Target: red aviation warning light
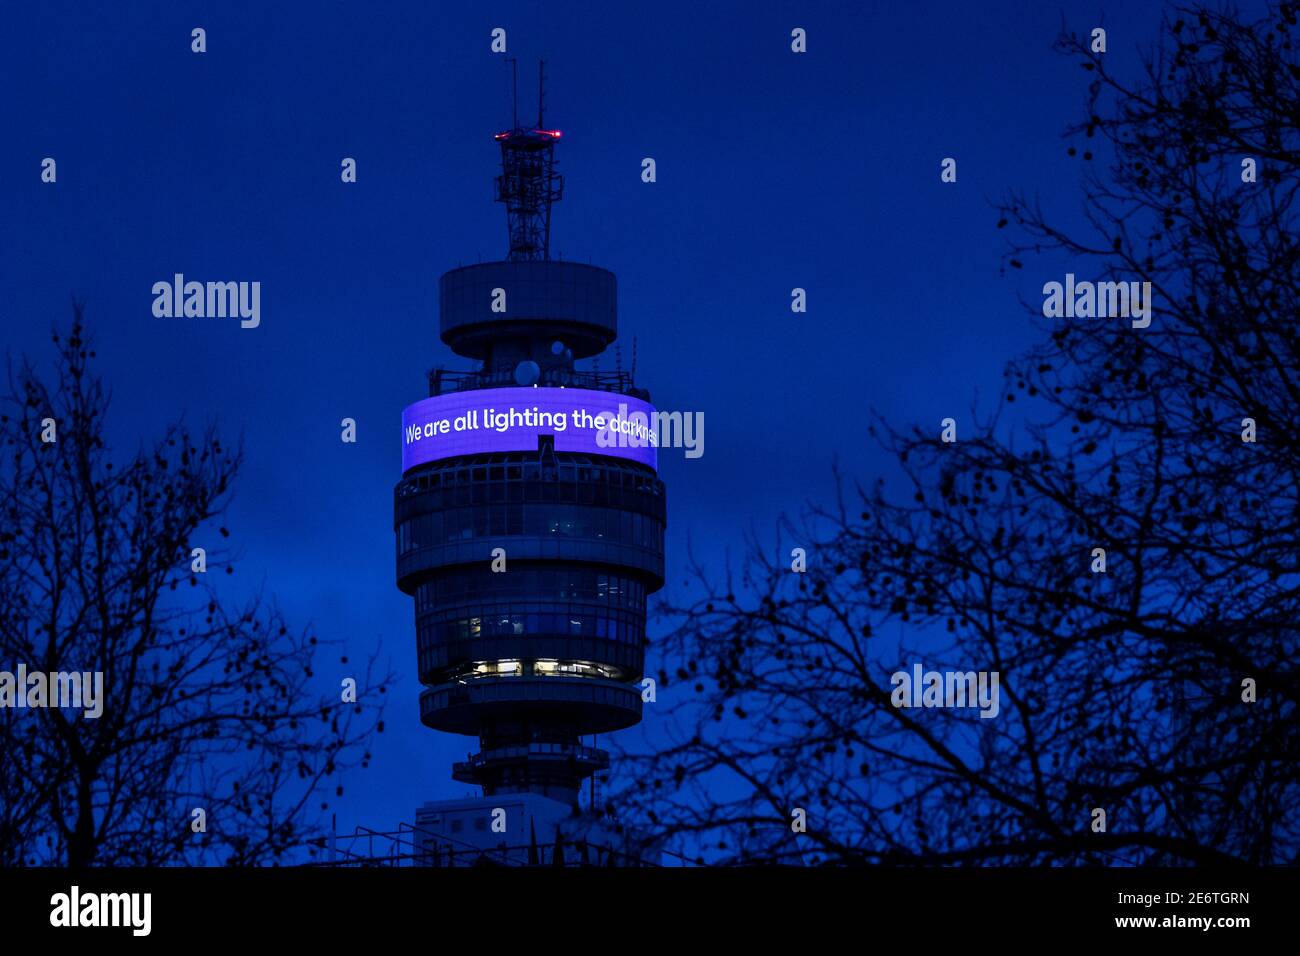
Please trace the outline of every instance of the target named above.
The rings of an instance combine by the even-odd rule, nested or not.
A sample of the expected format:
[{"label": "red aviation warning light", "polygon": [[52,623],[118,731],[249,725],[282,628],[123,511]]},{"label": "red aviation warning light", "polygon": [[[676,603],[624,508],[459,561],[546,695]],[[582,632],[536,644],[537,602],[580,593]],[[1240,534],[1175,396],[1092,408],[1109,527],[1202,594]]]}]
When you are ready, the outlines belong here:
[{"label": "red aviation warning light", "polygon": [[494,140],[501,141],[518,137],[533,137],[540,141],[557,140],[562,137],[562,132],[558,130],[545,130],[541,129],[529,130],[514,129],[495,134]]}]

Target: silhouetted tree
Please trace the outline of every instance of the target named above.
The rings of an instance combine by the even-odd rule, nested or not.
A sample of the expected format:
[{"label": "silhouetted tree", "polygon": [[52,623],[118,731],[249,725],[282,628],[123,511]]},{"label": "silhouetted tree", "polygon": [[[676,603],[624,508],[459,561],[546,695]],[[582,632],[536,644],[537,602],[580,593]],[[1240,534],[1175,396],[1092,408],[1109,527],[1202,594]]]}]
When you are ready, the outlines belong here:
[{"label": "silhouetted tree", "polygon": [[[237,608],[208,577],[234,570],[214,543],[229,535],[218,523],[242,458],[210,429],[195,437],[182,423],[171,426],[160,440],[125,460],[115,459],[104,437],[109,394],[90,368],[94,354],[78,308],[69,335],[55,334],[58,378],[48,385],[30,363],[12,371],[0,425],[0,670],[103,673],[103,713],[97,720],[70,709],[0,709],[0,864],[142,865],[214,862],[245,865],[275,863],[312,835],[323,791],[345,767],[367,761],[366,742],[382,726],[380,697],[389,678],[373,681],[370,662],[357,675],[357,705],[310,690],[316,653],[325,645],[308,631],[292,632],[277,609],[255,599]],[[207,548],[207,575],[191,571],[193,547]],[[207,832],[195,832],[194,809],[204,810]]]},{"label": "silhouetted tree", "polygon": [[[1089,80],[1086,119],[1067,131],[1071,154],[1096,172],[1085,174],[1085,234],[1054,226],[1033,202],[1014,194],[1001,204],[999,228],[1010,227],[1009,267],[1046,255],[1085,279],[1152,283],[1156,311],[1148,329],[1121,319],[1044,319],[1044,343],[1007,366],[1000,410],[964,424],[957,443],[941,442],[937,423],[903,433],[878,420],[873,431],[898,462],[899,482],[843,489],[839,500],[785,523],[776,550],[753,541],[739,581],[696,569],[705,597],[667,609],[673,624],[665,649],[694,695],[672,715],[670,744],[633,762],[630,806],[713,860],[940,863],[1294,863],[1300,860],[1300,722],[1297,717],[1300,604],[1300,231],[1295,204],[1300,182],[1300,71],[1294,47],[1296,5],[1282,3],[1254,23],[1211,8],[1170,11],[1137,84],[1113,77],[1085,38],[1062,36],[1059,49],[1080,60]],[[962,709],[905,709],[892,706],[890,675],[918,663],[929,669],[1000,673],[1001,713],[991,720]],[[789,548],[807,548],[808,572],[792,573]],[[796,806],[808,813],[807,835],[790,832]],[[1105,832],[1093,832],[1093,809],[1108,813]],[[1105,549],[1106,572],[1093,572],[1094,548]],[[1247,417],[1258,427],[1257,443],[1243,441]],[[1257,702],[1244,701],[1246,680],[1257,682]]]}]

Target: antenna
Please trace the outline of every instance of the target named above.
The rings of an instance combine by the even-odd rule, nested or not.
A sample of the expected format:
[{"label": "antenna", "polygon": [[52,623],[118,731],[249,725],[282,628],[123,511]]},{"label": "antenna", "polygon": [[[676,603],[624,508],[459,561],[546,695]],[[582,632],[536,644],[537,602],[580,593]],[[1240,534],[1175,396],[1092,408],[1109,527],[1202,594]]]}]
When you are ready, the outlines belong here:
[{"label": "antenna", "polygon": [[562,197],[563,179],[555,170],[554,147],[562,133],[544,127],[545,91],[545,60],[539,60],[538,119],[536,128],[526,129],[519,127],[517,95],[517,60],[509,58],[512,66],[513,128],[494,135],[501,148],[501,173],[496,178],[496,200],[506,204],[510,260],[549,260],[551,206]]},{"label": "antenna", "polygon": [[540,130],[544,128],[543,116],[544,114],[544,92],[545,76],[544,69],[545,63],[544,59],[539,59],[538,117],[537,128]]},{"label": "antenna", "polygon": [[518,129],[517,105],[518,101],[517,96],[517,58],[512,57],[507,60],[511,64],[512,72],[512,129]]}]

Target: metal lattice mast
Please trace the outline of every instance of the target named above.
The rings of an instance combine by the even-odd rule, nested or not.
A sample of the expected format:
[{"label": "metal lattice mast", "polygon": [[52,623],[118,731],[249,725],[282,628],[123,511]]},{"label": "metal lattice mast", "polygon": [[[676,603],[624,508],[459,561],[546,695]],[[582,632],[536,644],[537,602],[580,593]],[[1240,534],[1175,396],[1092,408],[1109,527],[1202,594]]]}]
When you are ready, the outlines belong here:
[{"label": "metal lattice mast", "polygon": [[515,94],[514,127],[495,136],[501,147],[501,174],[496,177],[496,201],[506,204],[509,241],[508,260],[548,260],[552,204],[562,198],[563,178],[555,171],[554,144],[561,136],[560,130],[544,129],[544,61],[539,61],[539,103],[537,127],[530,129],[519,126],[517,116],[517,85]]}]

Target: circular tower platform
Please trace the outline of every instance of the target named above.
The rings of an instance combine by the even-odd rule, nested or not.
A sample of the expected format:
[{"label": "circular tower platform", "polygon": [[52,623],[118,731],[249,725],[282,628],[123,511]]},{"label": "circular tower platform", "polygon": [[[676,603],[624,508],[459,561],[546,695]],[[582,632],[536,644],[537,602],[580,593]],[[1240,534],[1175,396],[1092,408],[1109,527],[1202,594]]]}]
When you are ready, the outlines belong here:
[{"label": "circular tower platform", "polygon": [[[617,289],[615,275],[606,269],[572,262],[545,260],[517,260],[476,264],[448,271],[440,279],[441,340],[459,355],[488,361],[502,339],[559,338],[571,349],[574,360],[600,354],[617,336]],[[504,293],[504,311],[492,311],[503,298],[496,290]]]}]

